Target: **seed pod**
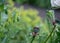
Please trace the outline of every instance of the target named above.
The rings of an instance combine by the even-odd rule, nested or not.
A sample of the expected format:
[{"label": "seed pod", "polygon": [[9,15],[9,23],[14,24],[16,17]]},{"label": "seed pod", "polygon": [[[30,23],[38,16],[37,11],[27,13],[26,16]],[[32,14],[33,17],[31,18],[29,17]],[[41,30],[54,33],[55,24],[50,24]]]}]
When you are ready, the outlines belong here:
[{"label": "seed pod", "polygon": [[53,25],[57,24],[55,23],[57,22],[53,21]]},{"label": "seed pod", "polygon": [[33,36],[36,36],[39,31],[39,27],[34,27],[33,31],[32,35],[33,33]]}]

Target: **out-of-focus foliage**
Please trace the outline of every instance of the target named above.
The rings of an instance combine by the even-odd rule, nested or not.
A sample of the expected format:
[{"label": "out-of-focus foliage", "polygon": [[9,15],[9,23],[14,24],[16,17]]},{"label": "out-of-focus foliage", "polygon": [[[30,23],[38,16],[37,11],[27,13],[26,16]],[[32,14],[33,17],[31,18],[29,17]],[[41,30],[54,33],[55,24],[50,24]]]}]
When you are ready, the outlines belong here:
[{"label": "out-of-focus foliage", "polygon": [[[40,34],[36,36],[33,42],[34,43],[44,43],[44,42],[47,38],[53,29],[53,26],[52,21],[55,20],[54,14],[53,10],[48,11],[50,10],[47,11],[47,15],[45,19],[43,21],[42,19],[39,15],[38,17],[39,12],[35,9],[27,8],[29,9],[24,9],[24,6],[20,6],[20,8],[18,8],[14,7],[14,2],[11,0],[7,1],[8,4],[4,5],[4,6],[3,10],[4,9],[1,13],[0,11],[0,43],[30,43],[32,39],[32,31],[35,26],[38,26],[39,27],[39,31],[38,34]],[[60,40],[60,36],[59,38],[60,33],[59,28],[60,30],[60,26],[58,23],[57,26],[55,30],[52,35],[47,42],[48,43],[58,43]]]},{"label": "out-of-focus foliage", "polygon": [[37,6],[43,8],[50,8],[50,0],[29,0],[29,2],[28,0],[29,4]]},{"label": "out-of-focus foliage", "polygon": [[[22,7],[18,8],[12,7],[11,9],[9,8],[7,9],[7,13],[4,11],[3,13],[2,11],[1,20],[0,24],[1,22],[0,29],[0,34],[2,34],[0,38],[1,40],[0,41],[3,43],[30,43],[30,42],[32,39],[32,31],[33,27],[38,26],[39,26],[40,30],[39,34],[41,34],[37,36],[34,42],[34,43],[38,43],[37,42],[38,39],[38,42],[40,42],[39,39],[39,37],[43,38],[44,36],[46,38],[46,34],[47,36],[49,33],[48,29],[47,29],[45,25],[44,27],[44,24],[41,19],[39,15],[38,17],[38,11],[34,9],[32,10],[31,8],[27,9],[24,9],[23,5]],[[41,43],[44,42],[42,41],[41,41]],[[44,39],[40,39],[42,40]],[[45,32],[44,33],[44,31],[45,31]],[[44,34],[45,34],[45,35],[44,35]],[[38,37],[38,38],[37,38],[37,37]]]},{"label": "out-of-focus foliage", "polygon": [[50,8],[51,7],[50,2],[50,0],[45,0],[47,1],[43,0],[13,0],[13,2],[18,2],[16,3],[24,4],[28,3],[28,4],[40,7],[45,8]]},{"label": "out-of-focus foliage", "polygon": [[[23,4],[28,2],[28,0],[15,0],[15,2],[20,3],[20,4]],[[14,1],[14,0],[13,0]]]},{"label": "out-of-focus foliage", "polygon": [[0,0],[0,12],[3,11],[4,5],[4,0]]}]

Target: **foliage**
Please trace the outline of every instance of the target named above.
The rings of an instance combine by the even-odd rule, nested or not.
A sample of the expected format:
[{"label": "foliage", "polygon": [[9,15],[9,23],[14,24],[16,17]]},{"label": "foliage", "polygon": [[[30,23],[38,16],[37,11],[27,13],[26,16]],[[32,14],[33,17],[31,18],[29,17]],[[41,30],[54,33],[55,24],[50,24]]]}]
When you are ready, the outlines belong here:
[{"label": "foliage", "polygon": [[0,12],[3,11],[4,5],[4,0],[0,0]]},{"label": "foliage", "polygon": [[[31,41],[32,35],[31,34],[32,34],[32,29],[33,29],[33,27],[38,26],[40,27],[41,26],[41,30],[43,31],[41,34],[43,36],[43,34],[45,34],[45,32],[48,34],[49,33],[48,30],[47,31],[45,26],[41,26],[41,23],[43,25],[42,21],[40,21],[41,20],[40,17],[37,15],[38,14],[38,11],[37,11],[35,9],[33,10],[30,8],[25,10],[24,9],[23,6],[19,8],[14,8],[13,6],[12,9],[9,8],[8,9],[7,11],[8,13],[7,14],[5,12],[2,12],[2,14],[1,14],[1,25],[0,25],[0,29],[1,29],[2,35],[0,38],[2,42],[2,43],[4,42],[5,43],[6,42],[6,43],[13,43],[14,42],[14,43],[18,43],[18,42],[24,43],[26,41],[27,43],[29,43],[29,39]],[[42,30],[42,27],[44,30]],[[34,41],[34,43],[37,41]],[[45,29],[46,31],[44,32]],[[38,40],[38,38],[36,40]],[[16,40],[14,41],[14,40]],[[5,16],[4,16],[5,15]],[[38,36],[37,36],[38,37]],[[44,36],[45,37],[45,36]],[[16,41],[16,42],[15,42]]]},{"label": "foliage", "polygon": [[[35,39],[33,40],[33,43],[44,43],[45,41],[46,43],[57,43],[60,42],[60,37],[59,36],[60,36],[60,24],[59,23],[56,23],[56,27],[53,32],[52,32],[53,28],[54,28],[54,25],[52,24],[54,20],[55,21],[54,11],[53,10],[49,10],[47,11],[46,18],[45,19],[42,19],[40,16],[38,16],[39,12],[36,9],[31,9],[32,8],[24,9],[24,6],[20,6],[20,8],[16,8],[16,7],[14,7],[14,2],[12,0],[7,1],[8,3],[7,5],[4,5],[3,11],[0,12],[0,43],[30,43],[32,39],[33,34],[32,34],[32,31],[35,26],[38,26],[39,27],[39,32],[38,33],[39,35],[36,36]],[[48,38],[49,35],[51,34],[51,36]],[[47,38],[49,39],[46,41]],[[52,33],[51,32],[52,32]]]},{"label": "foliage", "polygon": [[11,0],[16,3],[23,4],[28,2],[28,0]]},{"label": "foliage", "polygon": [[46,0],[14,0],[12,1],[16,2],[20,4],[24,4],[28,3],[28,4],[40,7],[45,8],[50,8],[51,7],[50,2],[50,0],[44,1]]}]

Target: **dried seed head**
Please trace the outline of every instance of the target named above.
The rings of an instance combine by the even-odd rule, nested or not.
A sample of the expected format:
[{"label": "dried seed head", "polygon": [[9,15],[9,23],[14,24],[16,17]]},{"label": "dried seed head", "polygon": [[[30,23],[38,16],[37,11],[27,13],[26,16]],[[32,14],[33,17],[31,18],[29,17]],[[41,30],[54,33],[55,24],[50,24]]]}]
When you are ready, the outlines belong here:
[{"label": "dried seed head", "polygon": [[53,21],[53,25],[57,24],[55,23],[57,22]]},{"label": "dried seed head", "polygon": [[35,27],[34,26],[32,35],[35,36],[36,36],[39,31],[39,27]]},{"label": "dried seed head", "polygon": [[39,27],[34,27],[34,30],[32,30],[36,33],[39,32]]}]

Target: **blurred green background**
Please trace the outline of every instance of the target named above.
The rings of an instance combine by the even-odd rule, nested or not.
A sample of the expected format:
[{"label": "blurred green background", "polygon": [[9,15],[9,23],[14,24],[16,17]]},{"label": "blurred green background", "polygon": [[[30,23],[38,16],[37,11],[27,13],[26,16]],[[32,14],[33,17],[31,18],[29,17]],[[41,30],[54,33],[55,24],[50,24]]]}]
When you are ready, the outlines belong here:
[{"label": "blurred green background", "polygon": [[[39,15],[39,11],[35,9],[30,8],[24,9],[24,6],[23,5],[18,8],[14,6],[15,1],[14,3],[15,0],[14,1],[12,0],[7,0],[3,1],[1,0],[0,3],[1,1],[0,8],[0,43],[31,43],[32,38],[33,34],[32,36],[32,31],[35,26],[38,26],[39,28],[39,33],[38,31],[39,36],[38,34],[33,41],[33,43],[44,43],[47,38],[53,29],[54,25],[52,23],[54,19],[55,21],[55,17],[54,10],[47,10],[46,12],[46,16],[43,20]],[[58,23],[56,23],[56,27],[52,34],[49,38],[47,42],[45,43],[59,43],[60,41],[60,24]],[[32,0],[34,1],[30,0],[16,0],[16,2],[21,4],[25,3],[27,3],[31,4],[29,3],[33,4],[38,5],[36,4],[41,5],[39,4],[40,2],[40,0],[35,0],[37,1]],[[46,6],[42,4],[41,6]],[[42,3],[44,3],[43,0]],[[39,3],[37,3],[38,1]]]}]

